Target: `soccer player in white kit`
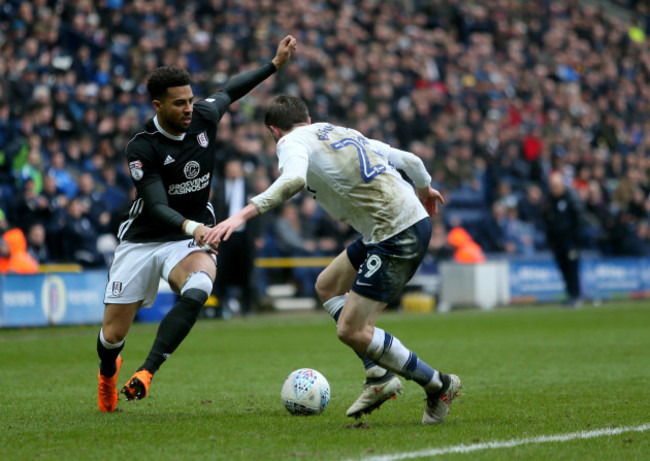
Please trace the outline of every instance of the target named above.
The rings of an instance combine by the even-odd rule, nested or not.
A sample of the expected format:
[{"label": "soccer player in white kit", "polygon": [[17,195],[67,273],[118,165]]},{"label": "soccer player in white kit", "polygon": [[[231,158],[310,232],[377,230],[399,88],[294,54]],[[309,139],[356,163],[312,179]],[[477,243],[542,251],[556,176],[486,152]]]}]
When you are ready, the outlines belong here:
[{"label": "soccer player in white kit", "polygon": [[[436,214],[438,202],[444,203],[441,194],[430,186],[431,179],[418,156],[391,147],[379,141],[365,138],[359,131],[325,123],[312,124],[305,103],[298,97],[282,95],[274,99],[265,114],[265,124],[277,142],[280,176],[265,192],[253,198],[244,208],[209,231],[204,241],[216,248],[221,240],[225,240],[248,220],[284,202],[304,188],[331,216],[350,225],[362,235],[335,259],[317,278],[316,289],[324,307],[337,322],[337,334],[340,340],[355,350],[365,363],[367,379],[362,394],[347,412],[348,416],[358,417],[379,407],[383,402],[401,392],[402,386],[395,373],[418,383],[424,388],[427,398],[422,423],[442,423],[449,412],[449,406],[462,387],[459,377],[434,370],[392,335],[374,325],[377,317],[391,299],[397,295],[416,271],[427,249],[431,231],[430,215]],[[403,170],[416,186],[416,190],[402,178],[397,169]]]}]

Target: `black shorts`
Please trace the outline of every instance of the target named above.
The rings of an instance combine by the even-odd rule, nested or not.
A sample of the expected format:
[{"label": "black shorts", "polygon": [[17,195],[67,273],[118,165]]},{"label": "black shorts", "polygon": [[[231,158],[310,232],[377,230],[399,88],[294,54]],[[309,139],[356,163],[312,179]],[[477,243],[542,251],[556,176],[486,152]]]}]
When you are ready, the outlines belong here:
[{"label": "black shorts", "polygon": [[387,303],[400,293],[402,289],[412,277],[418,268],[427,250],[431,232],[431,223],[429,218],[425,218],[396,235],[378,243],[364,244],[361,237],[348,246],[347,253],[349,259],[353,266],[358,272],[351,289],[358,294],[371,299]]}]

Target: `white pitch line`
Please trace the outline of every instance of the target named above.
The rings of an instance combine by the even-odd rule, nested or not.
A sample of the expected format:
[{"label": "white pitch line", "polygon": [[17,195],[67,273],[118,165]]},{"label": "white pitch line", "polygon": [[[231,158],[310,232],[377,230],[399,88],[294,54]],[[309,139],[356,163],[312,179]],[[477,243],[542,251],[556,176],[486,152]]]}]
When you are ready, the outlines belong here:
[{"label": "white pitch line", "polygon": [[608,428],[589,431],[583,431],[565,434],[560,434],[508,440],[479,443],[468,445],[463,444],[441,448],[430,449],[412,452],[407,452],[384,455],[373,456],[361,458],[364,461],[389,461],[407,459],[421,457],[430,457],[448,454],[463,453],[468,453],[481,450],[507,448],[530,444],[558,442],[565,442],[580,439],[589,439],[604,436],[616,435],[629,432],[644,432],[650,430],[650,422],[642,425],[633,427],[626,427]]}]

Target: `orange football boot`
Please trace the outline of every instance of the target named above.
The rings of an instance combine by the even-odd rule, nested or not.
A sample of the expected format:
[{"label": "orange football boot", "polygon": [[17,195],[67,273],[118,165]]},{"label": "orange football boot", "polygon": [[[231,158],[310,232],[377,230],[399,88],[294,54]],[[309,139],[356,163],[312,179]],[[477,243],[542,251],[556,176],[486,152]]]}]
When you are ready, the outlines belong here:
[{"label": "orange football boot", "polygon": [[141,370],[136,372],[126,385],[122,388],[121,393],[125,395],[127,400],[142,399],[146,397],[148,393],[148,389],[153,376],[148,370]]},{"label": "orange football boot", "polygon": [[114,375],[110,377],[106,377],[99,373],[98,374],[98,378],[99,382],[98,387],[98,404],[101,412],[112,412],[115,410],[118,400],[118,394],[116,385],[119,372],[122,364],[122,359],[119,355],[116,360],[116,371]]}]

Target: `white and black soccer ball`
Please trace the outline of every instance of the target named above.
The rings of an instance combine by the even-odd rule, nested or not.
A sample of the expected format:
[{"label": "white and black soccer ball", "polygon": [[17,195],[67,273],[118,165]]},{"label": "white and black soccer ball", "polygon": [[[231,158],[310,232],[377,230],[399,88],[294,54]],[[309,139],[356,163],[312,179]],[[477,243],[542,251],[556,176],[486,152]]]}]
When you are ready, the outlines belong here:
[{"label": "white and black soccer ball", "polygon": [[294,371],[287,377],[282,387],[281,396],[284,405],[291,414],[296,415],[316,415],[324,411],[328,404],[330,399],[330,387],[328,382],[324,376],[316,370],[308,368],[302,368]]}]

